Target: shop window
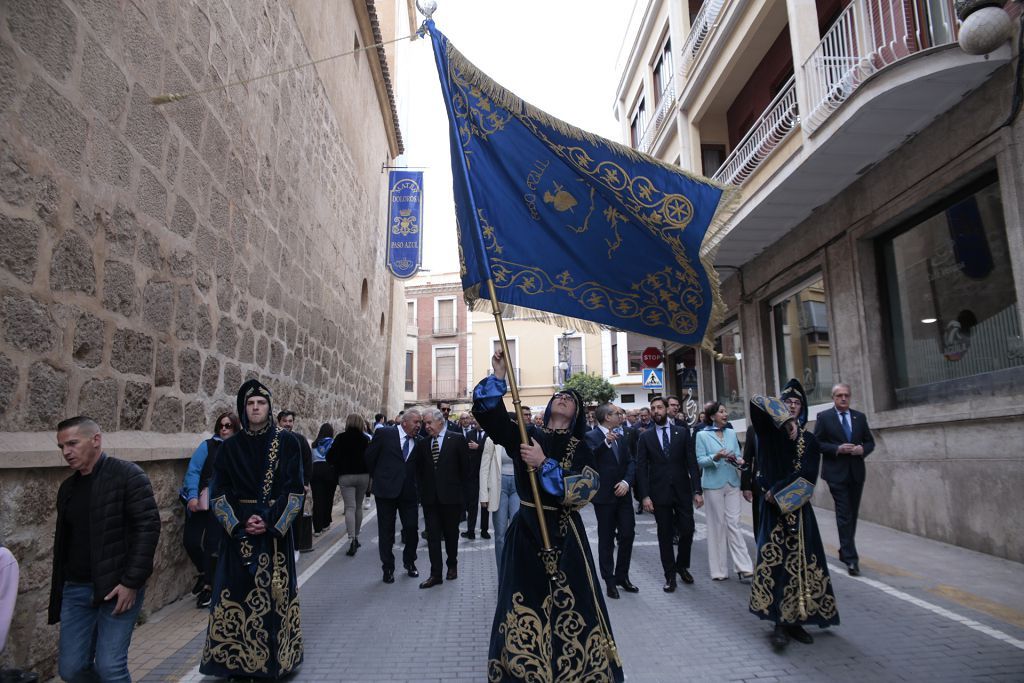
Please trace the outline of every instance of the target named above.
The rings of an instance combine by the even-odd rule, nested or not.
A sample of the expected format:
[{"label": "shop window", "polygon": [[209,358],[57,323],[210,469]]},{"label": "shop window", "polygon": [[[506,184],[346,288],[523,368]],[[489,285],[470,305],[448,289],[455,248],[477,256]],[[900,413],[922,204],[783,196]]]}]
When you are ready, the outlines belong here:
[{"label": "shop window", "polygon": [[722,360],[713,360],[714,394],[705,400],[718,400],[727,406],[730,421],[736,421],[745,418],[746,412],[745,398],[742,383],[742,349],[739,325],[734,323],[723,330],[715,339],[715,352],[722,354]]},{"label": "shop window", "polygon": [[997,176],[992,173],[971,186],[927,210],[879,241],[884,264],[882,291],[888,296],[889,350],[892,359],[893,385],[898,407],[952,399],[966,387],[992,386],[995,382],[1010,381],[1024,369],[1024,348]]},{"label": "shop window", "polygon": [[801,381],[811,406],[828,403],[833,383],[833,371],[825,288],[822,276],[816,278],[773,300],[771,309],[772,332],[778,384],[783,385],[792,377]]}]

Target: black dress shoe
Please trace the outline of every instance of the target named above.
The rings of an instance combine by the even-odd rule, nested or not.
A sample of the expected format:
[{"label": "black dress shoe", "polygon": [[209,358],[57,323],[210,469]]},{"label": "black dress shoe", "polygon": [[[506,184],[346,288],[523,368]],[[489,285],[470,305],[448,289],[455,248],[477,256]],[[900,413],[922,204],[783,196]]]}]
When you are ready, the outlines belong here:
[{"label": "black dress shoe", "polygon": [[383,583],[390,584],[394,583],[394,569],[385,569],[383,573]]},{"label": "black dress shoe", "polygon": [[351,543],[358,549],[361,545],[358,538],[353,538]]},{"label": "black dress shoe", "polygon": [[677,589],[677,584],[676,579],[674,575],[671,575],[666,578],[666,582],[663,587],[663,591],[669,593],[673,592]]},{"label": "black dress shoe", "polygon": [[447,570],[446,576],[446,580],[452,581],[457,579],[457,570],[451,568]]},{"label": "black dress shoe", "polygon": [[770,637],[770,644],[779,652],[789,644],[789,636],[785,627],[780,624],[776,624]]},{"label": "black dress shoe", "polygon": [[491,539],[491,534],[487,531],[481,531],[479,536],[483,539]]},{"label": "black dress shoe", "polygon": [[678,572],[683,582],[687,584],[694,584],[694,579],[690,572],[686,569],[680,569]]},{"label": "black dress shoe", "polygon": [[616,581],[616,585],[620,587],[627,592],[632,593],[639,593],[639,588],[630,582],[628,578],[620,580]]},{"label": "black dress shoe", "polygon": [[419,585],[419,589],[425,589],[440,585],[444,582],[440,577],[431,576],[426,580]]},{"label": "black dress shoe", "polygon": [[346,556],[353,556],[357,553],[358,546],[356,541],[352,541],[349,547],[346,552]]},{"label": "black dress shoe", "polygon": [[414,563],[406,565],[405,564],[405,568],[409,577],[416,578],[420,575]]},{"label": "black dress shoe", "polygon": [[850,576],[859,576],[860,572],[859,567],[857,562],[847,562],[846,565]]},{"label": "black dress shoe", "polygon": [[620,595],[618,590],[614,584],[610,583],[607,586],[607,591],[606,593],[609,598],[615,599],[619,599]]},{"label": "black dress shoe", "polygon": [[471,540],[475,540],[476,536],[474,532],[466,531],[468,532],[463,532],[459,535],[464,538]]},{"label": "black dress shoe", "polygon": [[787,627],[787,633],[792,639],[804,644],[813,644],[813,637],[804,629],[799,625],[791,625]]}]

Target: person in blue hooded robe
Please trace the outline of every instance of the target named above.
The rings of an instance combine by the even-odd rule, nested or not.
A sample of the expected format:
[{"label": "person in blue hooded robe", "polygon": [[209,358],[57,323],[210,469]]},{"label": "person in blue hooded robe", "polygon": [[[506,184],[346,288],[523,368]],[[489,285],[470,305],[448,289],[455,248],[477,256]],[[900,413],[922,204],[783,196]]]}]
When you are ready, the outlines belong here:
[{"label": "person in blue hooded robe", "polygon": [[757,441],[755,481],[762,495],[757,533],[758,555],[751,587],[750,611],[761,618],[775,623],[770,640],[775,649],[784,649],[791,639],[810,645],[814,639],[802,626],[810,624],[826,627],[839,624],[839,617],[822,542],[812,507],[809,501],[793,511],[782,512],[774,496],[801,478],[812,484],[816,484],[820,461],[819,447],[812,433],[805,430],[807,415],[806,396],[798,380],[792,379],[783,390],[781,399],[756,395],[750,400],[750,419]]},{"label": "person in blue hooded robe", "polygon": [[256,380],[248,380],[240,389],[236,400],[243,430],[224,442],[215,465],[211,491],[211,511],[222,528],[219,560],[215,574],[210,616],[200,669],[203,674],[226,677],[278,678],[295,671],[302,661],[303,653],[292,524],[303,508],[304,494],[300,447],[295,437],[273,423],[270,390]]},{"label": "person in blue hooded robe", "polygon": [[[600,483],[592,466],[592,455],[584,438],[586,423],[580,394],[570,389],[555,393],[545,410],[543,427],[526,426],[530,445],[521,444],[518,425],[508,417],[502,398],[506,391],[507,365],[500,350],[491,358],[494,374],[481,381],[474,390],[473,413],[481,427],[495,443],[503,446],[514,461],[516,486],[522,505],[507,527],[499,575],[497,603],[491,634],[487,675],[490,682],[526,681],[623,681],[623,673],[587,536],[578,510],[590,502]],[[535,467],[543,513],[554,552],[544,552],[537,509],[528,475],[528,467]]]}]

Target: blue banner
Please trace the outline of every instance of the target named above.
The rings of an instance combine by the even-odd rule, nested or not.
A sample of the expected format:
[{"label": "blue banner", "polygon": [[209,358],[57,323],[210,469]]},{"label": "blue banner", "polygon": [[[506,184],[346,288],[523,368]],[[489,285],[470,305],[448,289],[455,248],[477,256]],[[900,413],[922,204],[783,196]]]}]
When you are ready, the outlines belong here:
[{"label": "blue banner", "polygon": [[390,171],[389,176],[389,189],[388,198],[389,212],[387,234],[388,238],[387,259],[387,267],[396,278],[407,279],[415,275],[419,268],[421,256],[422,234],[422,181],[423,173],[419,171]]},{"label": "blue banner", "polygon": [[[526,103],[497,84],[466,60],[429,21],[424,22],[431,36],[450,124],[450,142],[462,281],[468,300],[488,297],[487,281],[492,280],[499,302],[691,345],[709,345],[709,324],[721,312],[717,277],[709,253],[700,253],[711,226],[724,223],[720,213],[726,190],[709,180],[564,123]],[[565,92],[570,98],[573,86],[567,82]]]}]

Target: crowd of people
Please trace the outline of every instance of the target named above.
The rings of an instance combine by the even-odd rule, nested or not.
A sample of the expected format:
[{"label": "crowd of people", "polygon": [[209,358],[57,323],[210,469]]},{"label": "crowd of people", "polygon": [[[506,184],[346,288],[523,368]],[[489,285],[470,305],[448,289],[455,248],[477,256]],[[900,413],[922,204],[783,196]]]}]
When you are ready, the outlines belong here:
[{"label": "crowd of people", "polygon": [[[498,579],[487,669],[490,681],[566,679],[623,680],[623,672],[605,601],[640,591],[629,577],[637,514],[653,514],[666,593],[696,582],[690,568],[696,509],[706,511],[709,579],[726,581],[732,573],[750,586],[749,611],[772,624],[771,643],[781,651],[791,641],[814,642],[804,626],[829,627],[840,620],[814,511],[808,503],[820,470],[835,501],[841,560],[851,575],[860,574],[855,535],[866,458],[875,447],[865,415],[850,409],[851,387],[841,383],[832,388],[833,407],[817,413],[814,433],[806,429],[809,405],[799,381],[790,380],[777,397],[755,395],[750,401],[745,443],[741,446],[726,406],[712,400],[692,419],[677,396],[657,397],[633,412],[606,402],[589,411],[575,390],[556,391],[542,411],[506,412],[507,366],[497,351],[490,374],[474,389],[472,409],[451,420],[451,404],[406,409],[393,420],[348,415],[342,430],[323,423],[312,442],[294,430],[294,412],[272,413],[271,390],[254,379],[239,388],[236,411],[221,412],[191,458],[180,490],[184,513],[183,545],[196,570],[196,605],[210,612],[200,671],[210,675],[278,678],[298,669],[304,656],[295,565],[299,552],[331,527],[334,502],[340,489],[350,557],[358,552],[364,509],[375,502],[383,583],[394,584],[396,522],[401,521],[402,567],[416,578],[421,511],[430,566],[422,590],[458,580],[459,539],[493,538]],[[59,674],[67,681],[90,675],[105,681],[129,680],[126,655],[159,538],[160,518],[150,482],[141,467],[105,454],[99,425],[80,415],[57,425],[57,444],[73,472],[59,487],[49,619],[60,623]],[[752,504],[758,551],[753,559],[739,527],[744,501]],[[594,504],[598,541],[596,566],[579,509]]]}]

